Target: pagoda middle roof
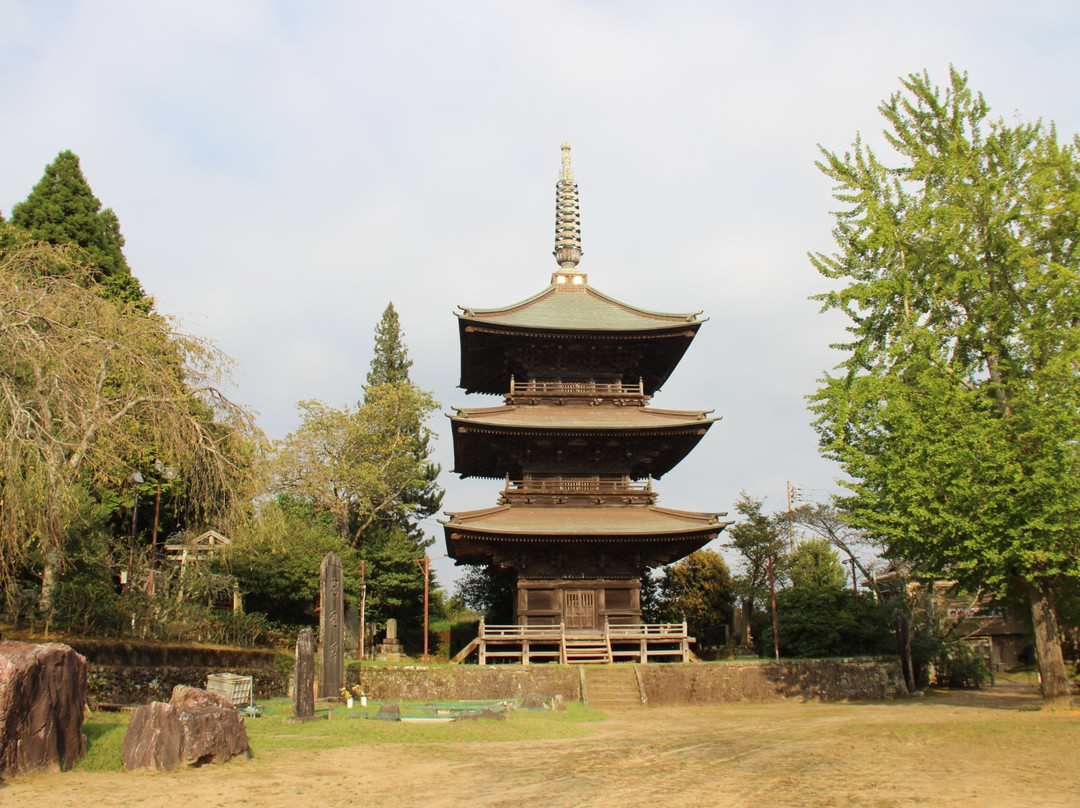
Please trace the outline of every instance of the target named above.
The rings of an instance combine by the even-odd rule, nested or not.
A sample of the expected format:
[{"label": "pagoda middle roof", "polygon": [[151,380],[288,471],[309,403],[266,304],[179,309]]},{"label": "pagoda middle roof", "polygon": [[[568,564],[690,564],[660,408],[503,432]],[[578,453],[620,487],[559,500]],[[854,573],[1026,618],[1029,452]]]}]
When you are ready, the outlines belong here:
[{"label": "pagoda middle roof", "polygon": [[565,536],[567,540],[588,540],[589,536],[618,537],[624,539],[670,536],[720,529],[731,523],[719,521],[723,513],[682,511],[658,506],[592,507],[536,507],[512,505],[502,505],[474,511],[447,513],[448,520],[440,520],[447,530],[502,536],[511,541],[515,536],[523,540],[535,536],[554,537]]},{"label": "pagoda middle roof", "polygon": [[488,426],[505,429],[540,429],[554,431],[599,430],[633,431],[710,425],[720,417],[709,417],[709,411],[685,411],[636,406],[595,406],[505,405],[500,407],[459,409],[456,416],[449,416],[456,425]]},{"label": "pagoda middle roof", "polygon": [[509,326],[518,329],[589,331],[603,331],[621,333],[663,330],[690,324],[699,325],[708,318],[699,319],[700,312],[674,313],[655,312],[623,303],[586,284],[552,284],[531,297],[505,307],[485,309],[462,307],[457,316],[463,320]]}]

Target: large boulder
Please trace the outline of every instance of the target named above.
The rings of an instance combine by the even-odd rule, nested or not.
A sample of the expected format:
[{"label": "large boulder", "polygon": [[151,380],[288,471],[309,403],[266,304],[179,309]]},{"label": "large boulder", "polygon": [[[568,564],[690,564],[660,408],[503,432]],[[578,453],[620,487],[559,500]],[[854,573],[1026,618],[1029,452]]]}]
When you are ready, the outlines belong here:
[{"label": "large boulder", "polygon": [[82,730],[87,688],[87,664],[85,658],[66,645],[55,643],[36,644],[0,640],[0,777],[47,769],[68,769],[85,754],[87,742]]},{"label": "large boulder", "polygon": [[163,771],[171,771],[183,764],[223,763],[249,749],[242,717],[234,706],[217,695],[197,688],[179,685],[174,688],[170,703],[155,702],[137,708],[129,724],[122,746],[122,761],[126,770],[150,767]]}]

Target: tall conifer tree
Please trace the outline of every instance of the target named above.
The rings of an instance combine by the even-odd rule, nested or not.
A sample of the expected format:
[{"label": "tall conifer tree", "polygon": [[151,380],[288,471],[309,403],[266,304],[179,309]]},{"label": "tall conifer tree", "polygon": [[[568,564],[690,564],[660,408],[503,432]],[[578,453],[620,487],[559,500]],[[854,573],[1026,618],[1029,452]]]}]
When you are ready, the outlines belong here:
[{"label": "tall conifer tree", "polygon": [[66,149],[45,170],[44,175],[24,201],[15,205],[12,210],[12,224],[29,232],[33,237],[56,245],[73,244],[84,250],[106,297],[139,304],[147,308],[149,304],[137,280],[132,275],[122,249],[125,243],[117,216],[111,208],[104,209],[83,175],[78,156]]},{"label": "tall conifer tree", "polygon": [[[372,532],[383,536],[395,527],[401,528],[415,542],[427,546],[418,521],[435,514],[441,506],[444,492],[436,482],[442,466],[429,460],[431,449],[428,430],[422,427],[422,422],[418,419],[416,432],[412,437],[411,453],[417,462],[418,477],[399,497],[407,516],[381,520]],[[375,345],[364,393],[364,403],[371,406],[392,387],[403,385],[414,387],[409,375],[412,364],[400,325],[400,321],[394,305],[390,301],[375,329]],[[379,535],[368,536],[379,541]]]},{"label": "tall conifer tree", "polygon": [[380,321],[375,330],[375,348],[367,379],[368,388],[390,383],[410,383],[409,372],[413,362],[408,356],[408,351],[403,341],[399,318],[391,301],[384,311]]}]

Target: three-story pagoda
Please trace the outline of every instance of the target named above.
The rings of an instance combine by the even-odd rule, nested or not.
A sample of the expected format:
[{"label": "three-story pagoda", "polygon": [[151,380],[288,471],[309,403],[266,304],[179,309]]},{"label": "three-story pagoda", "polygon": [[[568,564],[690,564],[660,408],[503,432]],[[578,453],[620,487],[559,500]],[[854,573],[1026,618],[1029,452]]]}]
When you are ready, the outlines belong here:
[{"label": "three-story pagoda", "polygon": [[716,538],[726,525],[719,513],[688,512],[660,507],[652,483],[682,461],[717,419],[707,411],[677,411],[648,406],[653,395],[670,376],[702,324],[700,313],[659,313],[622,303],[591,287],[578,265],[582,254],[578,189],[570,167],[569,144],[564,143],[557,197],[555,257],[559,265],[546,289],[516,304],[496,309],[462,308],[458,314],[461,354],[461,387],[470,393],[501,395],[505,403],[495,407],[459,409],[451,416],[455,471],[463,477],[502,479],[506,484],[496,507],[448,514],[443,522],[448,552],[459,564],[492,565],[516,577],[515,624],[522,626],[562,625],[570,632],[641,623],[640,578],[645,569],[674,562]]}]

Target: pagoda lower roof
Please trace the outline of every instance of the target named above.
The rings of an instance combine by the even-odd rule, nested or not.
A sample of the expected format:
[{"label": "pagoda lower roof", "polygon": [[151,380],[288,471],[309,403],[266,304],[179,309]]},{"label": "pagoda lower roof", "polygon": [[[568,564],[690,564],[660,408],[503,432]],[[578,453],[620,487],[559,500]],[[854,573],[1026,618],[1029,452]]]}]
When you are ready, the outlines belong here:
[{"label": "pagoda lower roof", "polygon": [[704,321],[698,318],[700,312],[674,313],[655,312],[621,302],[585,284],[552,284],[531,297],[505,307],[486,309],[462,307],[458,317],[464,320],[506,325],[519,328],[545,330],[583,330],[617,332],[621,333],[669,329],[677,325],[698,324]]},{"label": "pagoda lower roof", "polygon": [[443,522],[448,553],[459,564],[482,564],[511,569],[530,577],[579,577],[583,575],[606,575],[636,576],[644,569],[671,563],[698,549],[717,537],[729,523],[719,519],[725,514],[686,512],[652,506],[538,506],[504,505],[483,510],[446,514],[449,518]]},{"label": "pagoda lower roof", "polygon": [[487,408],[457,409],[457,415],[450,418],[455,428],[463,426],[535,430],[562,432],[585,430],[614,431],[646,431],[695,427],[706,429],[720,417],[709,417],[710,411],[686,411],[637,406],[589,405],[509,405]]}]

